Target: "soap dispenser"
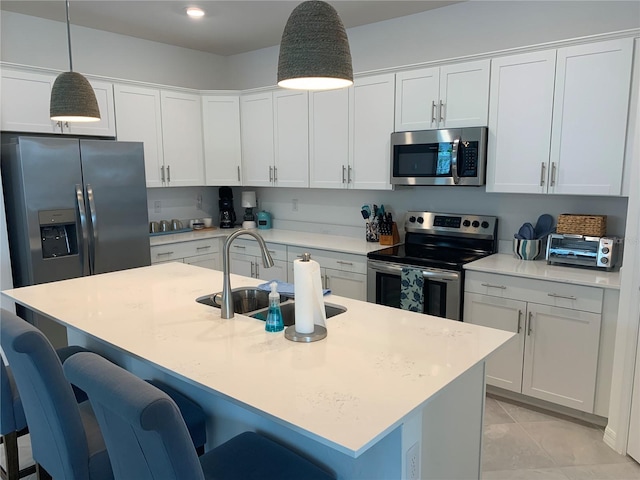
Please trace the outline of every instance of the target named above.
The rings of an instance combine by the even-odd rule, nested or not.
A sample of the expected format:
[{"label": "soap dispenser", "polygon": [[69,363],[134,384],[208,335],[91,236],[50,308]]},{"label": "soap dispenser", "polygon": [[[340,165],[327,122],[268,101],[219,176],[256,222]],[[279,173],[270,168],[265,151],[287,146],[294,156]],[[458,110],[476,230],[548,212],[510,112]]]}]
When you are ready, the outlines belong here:
[{"label": "soap dispenser", "polygon": [[270,285],[271,291],[269,295],[269,307],[265,327],[266,332],[278,332],[283,330],[284,326],[281,309],[280,308],[280,296],[277,290],[277,283],[273,281]]}]

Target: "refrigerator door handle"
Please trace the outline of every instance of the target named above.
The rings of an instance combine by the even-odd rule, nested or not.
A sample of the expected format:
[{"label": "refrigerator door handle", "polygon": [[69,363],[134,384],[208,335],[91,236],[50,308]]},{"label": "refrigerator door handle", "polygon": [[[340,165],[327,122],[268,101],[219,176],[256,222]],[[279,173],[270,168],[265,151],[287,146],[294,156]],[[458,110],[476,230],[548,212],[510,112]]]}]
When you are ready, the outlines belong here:
[{"label": "refrigerator door handle", "polygon": [[94,195],[92,186],[90,184],[86,184],[87,196],[89,206],[89,210],[91,222],[92,238],[90,243],[91,245],[91,253],[90,257],[91,261],[91,265],[92,275],[96,268],[96,262],[98,254],[97,250],[98,240],[99,239],[98,232],[98,227],[95,203]]},{"label": "refrigerator door handle", "polygon": [[90,268],[88,260],[88,231],[87,218],[85,208],[84,198],[82,186],[79,184],[75,184],[76,194],[76,198],[80,220],[81,233],[78,237],[80,255],[79,256],[83,275],[86,276],[90,274]]}]

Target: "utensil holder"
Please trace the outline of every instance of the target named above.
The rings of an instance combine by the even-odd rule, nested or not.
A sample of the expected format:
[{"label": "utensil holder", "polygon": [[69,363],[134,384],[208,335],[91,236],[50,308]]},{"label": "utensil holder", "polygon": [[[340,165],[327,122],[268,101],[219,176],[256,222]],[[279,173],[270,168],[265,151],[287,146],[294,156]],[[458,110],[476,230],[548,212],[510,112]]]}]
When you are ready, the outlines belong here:
[{"label": "utensil holder", "polygon": [[379,243],[382,245],[394,245],[399,243],[399,235],[396,222],[392,222],[392,235],[379,235]]},{"label": "utensil holder", "polygon": [[379,234],[378,223],[374,221],[375,222],[367,222],[366,225],[366,231],[365,235],[366,241],[371,242],[378,242],[379,240]]},{"label": "utensil holder", "polygon": [[542,241],[540,240],[514,239],[513,243],[514,253],[517,258],[523,260],[535,260],[541,252]]}]

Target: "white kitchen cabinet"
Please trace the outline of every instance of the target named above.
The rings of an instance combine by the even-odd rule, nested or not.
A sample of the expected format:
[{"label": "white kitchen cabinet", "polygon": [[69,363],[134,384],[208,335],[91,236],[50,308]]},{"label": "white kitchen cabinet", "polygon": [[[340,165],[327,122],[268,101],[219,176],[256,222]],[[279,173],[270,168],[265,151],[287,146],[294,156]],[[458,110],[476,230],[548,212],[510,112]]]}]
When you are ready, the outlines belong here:
[{"label": "white kitchen cabinet", "polygon": [[1,119],[1,130],[5,131],[64,134],[107,136],[115,137],[115,125],[113,87],[111,83],[92,80],[90,82],[96,95],[101,116],[101,120],[97,122],[76,123],[60,122],[51,120],[49,110],[51,90],[57,76],[53,74],[40,73],[7,68],[3,68],[1,88],[2,94]]},{"label": "white kitchen cabinet", "polygon": [[230,186],[241,185],[241,151],[239,95],[203,95],[202,100],[205,174],[205,184],[216,186],[225,185]]},{"label": "white kitchen cabinet", "polygon": [[512,391],[594,414],[603,298],[603,289],[567,284],[477,272],[467,272],[465,287],[464,321],[518,333],[517,337],[490,357],[486,363],[487,383]]},{"label": "white kitchen cabinet", "polygon": [[487,125],[490,63],[489,59],[397,73],[396,78],[395,131],[408,131],[441,128],[450,128],[476,126],[483,126]]},{"label": "white kitchen cabinet", "polygon": [[216,270],[220,270],[222,268],[220,255],[221,255],[220,239],[216,238],[203,239],[170,243],[159,245],[150,246],[151,258],[151,264],[170,262],[174,261],[186,263]]},{"label": "white kitchen cabinet", "polygon": [[308,95],[306,91],[277,90],[277,91],[241,96],[242,149],[243,153],[242,167],[243,171],[243,186],[253,186],[304,187],[309,187],[308,171],[309,167],[308,138]]},{"label": "white kitchen cabinet", "polygon": [[349,155],[349,97],[350,89],[341,89],[309,92],[309,183],[311,188],[347,188],[350,164]]},{"label": "white kitchen cabinet", "polygon": [[163,143],[165,170],[166,172],[165,183],[171,186],[196,186],[205,184],[201,102],[200,95],[180,92],[161,90],[161,100]]},{"label": "white kitchen cabinet", "polygon": [[294,283],[293,262],[297,259],[302,258],[302,253],[310,253],[313,260],[319,263],[321,270],[322,283],[324,288],[331,289],[332,293],[341,296],[366,301],[366,257],[357,255],[310,248],[294,247],[288,247],[287,252],[289,267],[288,281]]},{"label": "white kitchen cabinet", "polygon": [[579,194],[583,195],[620,195],[621,191],[627,118],[629,103],[633,39],[620,39],[493,59],[492,64],[490,100],[487,178],[487,192]]},{"label": "white kitchen cabinet", "polygon": [[116,84],[114,88],[117,123],[117,139],[121,141],[138,141],[143,142],[146,183],[147,187],[159,187],[164,186],[164,156],[162,140],[162,119],[160,93],[158,89],[135,86]]},{"label": "white kitchen cabinet", "polygon": [[349,116],[351,136],[350,145],[350,167],[348,177],[350,188],[360,189],[387,190],[393,189],[390,183],[390,136],[394,128],[394,95],[395,75],[391,73],[360,78],[356,79],[349,98],[350,103]]},{"label": "white kitchen cabinet", "polygon": [[274,261],[274,266],[266,269],[263,264],[261,251],[256,241],[244,239],[235,239],[230,247],[230,272],[236,274],[254,278],[262,279],[266,281],[273,280],[287,281],[287,247],[283,245],[267,243],[267,248]]}]

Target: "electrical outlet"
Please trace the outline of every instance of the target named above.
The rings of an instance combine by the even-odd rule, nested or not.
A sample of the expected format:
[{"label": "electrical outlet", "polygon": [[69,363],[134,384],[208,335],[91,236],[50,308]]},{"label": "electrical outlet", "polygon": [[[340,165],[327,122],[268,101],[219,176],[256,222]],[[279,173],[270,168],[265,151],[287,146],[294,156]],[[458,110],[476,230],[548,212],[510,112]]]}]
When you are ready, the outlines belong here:
[{"label": "electrical outlet", "polygon": [[298,210],[298,199],[292,199],[292,210],[293,212],[297,212]]},{"label": "electrical outlet", "polygon": [[154,203],[154,213],[161,213],[161,202],[160,200],[156,200]]},{"label": "electrical outlet", "polygon": [[420,454],[419,450],[420,446],[420,442],[416,442],[406,453],[406,480],[420,480]]}]

